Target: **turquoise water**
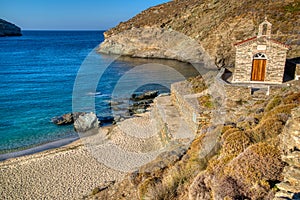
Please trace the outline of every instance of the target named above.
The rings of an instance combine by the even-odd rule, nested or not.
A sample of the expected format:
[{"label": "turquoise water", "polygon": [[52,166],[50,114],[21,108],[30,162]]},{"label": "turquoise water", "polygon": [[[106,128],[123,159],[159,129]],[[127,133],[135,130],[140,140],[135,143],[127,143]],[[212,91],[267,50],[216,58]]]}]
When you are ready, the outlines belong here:
[{"label": "turquoise water", "polygon": [[[139,65],[155,61],[136,59],[123,59],[115,61],[108,67],[106,61],[110,59],[97,53],[93,50],[103,39],[103,32],[99,31],[23,31],[23,36],[19,37],[6,37],[0,38],[0,153],[17,150],[76,135],[72,126],[56,126],[51,122],[51,118],[55,116],[64,114],[72,111],[72,94],[75,80],[78,72],[83,62],[89,54],[91,64],[97,66],[103,73],[99,82],[96,93],[86,94],[90,98],[95,98],[97,115],[101,118],[112,115],[111,110],[107,102],[111,97],[113,90],[122,76],[127,72]],[[160,61],[171,67],[186,77],[196,75],[195,70],[185,64],[172,61]],[[146,85],[138,88],[146,90],[153,89],[160,89],[163,93],[169,89],[153,82],[152,86]],[[139,82],[141,77],[136,77],[136,80],[132,80],[121,85],[127,86],[121,91],[125,93],[131,87]],[[181,78],[169,76],[159,73],[148,75],[148,77],[162,76],[170,82],[178,81]]]}]

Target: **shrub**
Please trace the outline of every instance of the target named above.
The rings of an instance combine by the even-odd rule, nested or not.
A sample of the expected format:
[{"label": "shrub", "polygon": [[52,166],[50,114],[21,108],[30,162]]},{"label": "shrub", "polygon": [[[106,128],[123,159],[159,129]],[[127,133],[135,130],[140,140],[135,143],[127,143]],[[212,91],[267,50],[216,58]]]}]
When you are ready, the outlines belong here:
[{"label": "shrub", "polygon": [[214,102],[213,104],[212,99],[210,95],[204,95],[198,98],[199,105],[209,109],[212,109],[214,106]]},{"label": "shrub", "polygon": [[268,182],[282,179],[281,178],[281,175],[284,165],[281,160],[281,156],[280,151],[278,147],[278,139],[274,139],[267,142],[262,142],[249,146],[244,152],[234,159],[226,166],[224,171],[225,175],[237,180],[238,184],[243,185],[241,193],[246,196],[260,196],[256,191],[261,191],[261,195],[265,195],[265,191],[267,191],[271,188]]},{"label": "shrub", "polygon": [[274,98],[269,101],[265,108],[266,113],[267,112],[271,110],[275,107],[279,105],[280,105],[280,104],[282,101],[282,97],[278,96],[275,96]]},{"label": "shrub", "polygon": [[285,121],[284,123],[276,118],[272,117],[265,120],[262,120],[260,124],[259,122],[259,125],[255,127],[254,131],[252,132],[251,139],[252,139],[257,142],[260,142],[270,138],[274,138],[275,137],[281,133],[284,127]]},{"label": "shrub", "polygon": [[159,178],[155,177],[150,177],[152,178],[149,178],[140,183],[138,187],[138,194],[140,199],[145,199],[146,194],[147,194],[149,189],[153,187],[155,187],[155,185],[161,184],[161,182]]},{"label": "shrub", "polygon": [[221,152],[225,155],[232,155],[236,156],[242,152],[251,144],[251,140],[250,139],[244,132],[240,131],[236,131],[226,135],[225,139],[223,136],[223,146]]},{"label": "shrub", "polygon": [[292,13],[297,12],[299,12],[300,10],[300,3],[298,2],[299,3],[295,3],[287,5],[284,7],[285,10]]},{"label": "shrub", "polygon": [[190,200],[203,199],[211,199],[210,190],[211,189],[207,187],[205,182],[205,178],[209,175],[205,171],[201,171],[194,180],[192,184],[190,186],[188,190],[189,190],[189,198]]},{"label": "shrub", "polygon": [[192,85],[192,89],[193,93],[199,93],[205,90],[206,88],[207,90],[207,87],[202,76],[199,75],[199,76],[191,78],[188,79],[188,80],[191,84]]},{"label": "shrub", "polygon": [[286,104],[290,104],[294,103],[299,104],[300,102],[300,92],[296,92],[298,93],[292,93],[288,95],[284,98],[283,97],[283,102]]},{"label": "shrub", "polygon": [[282,114],[282,113],[286,114],[290,114],[292,109],[296,107],[298,105],[296,104],[288,104],[284,105],[281,105],[276,107],[269,112],[268,112],[263,116],[262,120],[273,117],[277,117],[278,114]]},{"label": "shrub", "polygon": [[175,168],[174,170],[174,168],[167,174],[169,175],[165,176],[161,182],[159,181],[154,184],[150,183],[145,183],[146,185],[147,186],[143,188],[143,194],[139,197],[141,197],[142,195],[143,199],[160,200],[165,200],[174,199],[178,195],[178,191],[187,181],[191,179],[192,175],[192,172],[188,170],[179,170]]},{"label": "shrub", "polygon": [[238,185],[237,181],[230,177],[226,176],[216,181],[215,182],[214,191],[213,195],[214,195],[213,199],[241,199],[239,190],[240,190],[240,186]]},{"label": "shrub", "polygon": [[240,129],[233,127],[229,127],[231,128],[225,129],[227,130],[223,132],[222,137],[222,141],[226,140],[226,139],[231,133],[235,132],[240,131]]}]

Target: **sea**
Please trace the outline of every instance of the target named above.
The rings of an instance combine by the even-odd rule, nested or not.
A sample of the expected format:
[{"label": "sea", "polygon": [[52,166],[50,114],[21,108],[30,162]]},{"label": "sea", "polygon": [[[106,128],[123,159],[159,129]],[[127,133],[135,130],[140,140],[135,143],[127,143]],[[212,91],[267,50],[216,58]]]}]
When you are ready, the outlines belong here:
[{"label": "sea", "polygon": [[21,37],[0,37],[0,154],[19,151],[67,138],[78,136],[72,125],[60,126],[53,124],[51,118],[75,111],[95,112],[100,120],[104,122],[118,115],[126,114],[126,106],[112,108],[112,100],[115,105],[120,105],[128,100],[133,93],[140,93],[151,90],[157,90],[161,93],[170,93],[170,84],[174,82],[184,80],[197,75],[197,71],[191,65],[177,61],[157,59],[144,59],[121,57],[114,55],[104,55],[97,52],[97,47],[104,40],[103,31],[23,31]]}]

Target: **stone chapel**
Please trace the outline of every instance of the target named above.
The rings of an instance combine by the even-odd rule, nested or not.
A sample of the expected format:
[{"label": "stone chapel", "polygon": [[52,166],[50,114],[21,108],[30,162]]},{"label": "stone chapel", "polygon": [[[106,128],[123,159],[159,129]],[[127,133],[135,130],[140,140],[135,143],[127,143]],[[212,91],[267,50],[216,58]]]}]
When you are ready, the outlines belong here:
[{"label": "stone chapel", "polygon": [[232,83],[264,83],[279,84],[283,82],[284,70],[285,70],[286,54],[289,49],[289,46],[272,39],[271,30],[272,24],[266,19],[259,25],[258,35],[256,37],[250,38],[235,44],[236,50],[235,65],[235,69],[233,75]]}]

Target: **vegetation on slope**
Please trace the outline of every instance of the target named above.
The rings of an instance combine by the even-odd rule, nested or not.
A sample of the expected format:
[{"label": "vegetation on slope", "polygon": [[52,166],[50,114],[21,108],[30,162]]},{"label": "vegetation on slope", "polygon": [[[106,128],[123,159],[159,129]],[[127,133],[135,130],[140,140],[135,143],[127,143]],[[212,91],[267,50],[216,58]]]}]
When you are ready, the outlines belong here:
[{"label": "vegetation on slope", "polygon": [[[272,199],[277,189],[275,184],[282,181],[282,171],[285,164],[281,159],[281,155],[279,135],[282,131],[284,126],[290,115],[292,109],[299,105],[300,101],[300,91],[295,92],[293,88],[278,88],[276,93],[262,100],[252,100],[246,101],[230,110],[229,115],[234,115],[242,110],[241,108],[247,108],[238,116],[247,116],[247,120],[239,117],[227,122],[223,127],[220,135],[213,150],[207,155],[202,158],[202,148],[205,143],[205,138],[209,136],[216,127],[209,125],[202,126],[200,133],[191,144],[189,148],[186,152],[182,149],[178,151],[178,149],[160,156],[154,161],[142,167],[136,172],[131,174],[123,181],[106,190],[97,193],[93,198],[104,199],[167,199],[201,199],[205,200],[210,199]],[[201,84],[194,84],[195,89],[203,88]],[[189,81],[192,83],[200,78],[198,77]]]},{"label": "vegetation on slope", "polygon": [[284,1],[280,0],[263,0],[259,1],[253,0],[240,1],[232,0],[176,0],[147,9],[126,22],[122,22],[118,26],[107,31],[104,35],[107,37],[132,28],[153,27],[158,27],[166,29],[171,29],[182,33],[198,41],[211,56],[215,59],[215,63],[219,66],[233,66],[235,53],[234,43],[247,39],[256,35],[258,31],[258,26],[264,19],[266,15],[269,21],[273,24],[272,29],[273,38],[291,46],[292,50],[288,52],[288,58],[300,57],[300,40],[299,36],[300,30],[300,13],[299,2],[296,0],[288,0]]}]

